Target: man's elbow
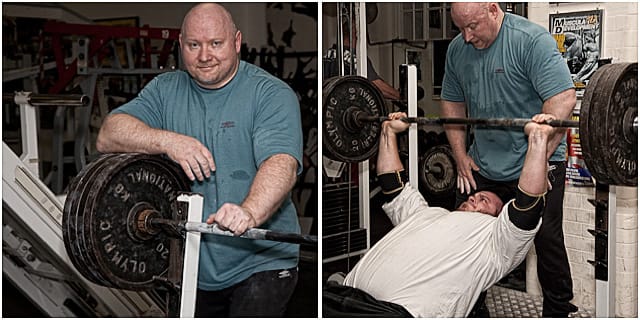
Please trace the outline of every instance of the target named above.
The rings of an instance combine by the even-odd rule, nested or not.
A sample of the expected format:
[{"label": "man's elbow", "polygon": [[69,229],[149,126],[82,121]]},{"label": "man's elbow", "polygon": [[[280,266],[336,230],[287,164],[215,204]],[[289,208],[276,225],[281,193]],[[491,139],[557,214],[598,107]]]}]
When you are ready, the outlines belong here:
[{"label": "man's elbow", "polygon": [[105,153],[109,152],[108,145],[108,143],[104,140],[106,140],[105,135],[101,129],[100,132],[97,138],[96,143],[96,150],[101,153]]},{"label": "man's elbow", "polygon": [[575,107],[577,102],[577,98],[575,89],[572,88],[567,90],[562,93],[562,101],[564,101],[566,108],[571,112]]},{"label": "man's elbow", "polygon": [[113,152],[111,145],[109,137],[112,133],[112,128],[113,116],[109,115],[105,120],[102,125],[99,131],[96,141],[96,150],[101,153]]}]

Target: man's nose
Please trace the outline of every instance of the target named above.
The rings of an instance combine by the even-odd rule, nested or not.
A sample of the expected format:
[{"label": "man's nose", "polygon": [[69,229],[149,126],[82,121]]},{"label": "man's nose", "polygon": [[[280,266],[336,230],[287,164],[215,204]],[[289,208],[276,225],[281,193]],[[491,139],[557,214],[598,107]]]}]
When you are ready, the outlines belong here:
[{"label": "man's nose", "polygon": [[467,42],[468,44],[473,37],[472,33],[467,31],[463,31],[463,37],[466,43]]},{"label": "man's nose", "polygon": [[206,46],[204,46],[199,50],[198,55],[198,59],[201,61],[207,61],[211,59],[211,55],[209,52],[209,51]]}]

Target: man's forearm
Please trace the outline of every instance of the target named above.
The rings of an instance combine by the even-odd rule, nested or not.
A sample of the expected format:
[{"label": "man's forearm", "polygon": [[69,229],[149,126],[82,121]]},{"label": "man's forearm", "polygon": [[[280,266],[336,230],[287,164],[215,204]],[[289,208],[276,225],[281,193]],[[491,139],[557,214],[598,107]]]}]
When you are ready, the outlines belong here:
[{"label": "man's forearm", "polygon": [[[532,230],[536,228],[545,206],[545,195],[547,191],[547,174],[548,154],[547,149],[549,136],[553,134],[554,129],[548,125],[528,124],[525,128],[525,133],[528,134],[528,148],[523,167],[519,180],[516,192],[515,201],[511,202],[509,206],[509,219],[515,226],[523,230]],[[530,131],[526,128],[532,128]]]},{"label": "man's forearm", "polygon": [[528,138],[528,148],[523,167],[519,180],[519,188],[528,195],[540,195],[546,193],[547,189],[547,163],[548,159],[547,154],[547,138],[543,131],[536,130],[531,132]]},{"label": "man's forearm", "polygon": [[381,136],[379,144],[379,148],[377,160],[377,174],[379,174],[403,170],[403,165],[399,156],[396,134],[389,129],[383,124]]},{"label": "man's forearm", "polygon": [[[556,119],[561,120],[568,119],[571,115],[576,104],[576,95],[574,89],[568,89],[546,100],[543,105],[542,109],[542,113],[550,114],[554,115]],[[554,152],[562,140],[566,138],[566,128],[557,128],[553,136],[549,138],[547,150],[549,156]]]},{"label": "man's forearm", "polygon": [[249,193],[241,206],[250,212],[258,226],[268,220],[279,207],[282,203],[286,196],[291,190],[295,184],[297,175],[296,175],[298,163],[296,159],[290,155],[286,154],[277,154],[272,156],[263,162],[258,171],[251,186]]},{"label": "man's forearm", "polygon": [[166,152],[163,143],[169,140],[169,136],[173,133],[167,131],[151,128],[141,121],[129,115],[123,114],[115,114],[107,117],[100,130],[96,143],[97,150],[103,153],[114,152],[138,152],[152,154],[160,154]]},{"label": "man's forearm", "polygon": [[[445,125],[443,126],[449,142],[452,148],[453,154],[458,157],[461,155],[466,154],[466,125]],[[465,102],[452,102],[443,100],[441,103],[441,116],[445,118],[465,118],[466,116]]]}]

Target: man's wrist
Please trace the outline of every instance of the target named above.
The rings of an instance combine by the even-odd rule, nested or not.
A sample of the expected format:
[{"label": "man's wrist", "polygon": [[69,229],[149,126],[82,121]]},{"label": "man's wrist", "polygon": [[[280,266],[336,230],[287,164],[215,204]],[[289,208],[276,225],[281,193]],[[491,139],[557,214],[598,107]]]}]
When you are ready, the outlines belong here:
[{"label": "man's wrist", "polygon": [[254,210],[244,205],[242,205],[240,206],[250,219],[249,224],[249,226],[250,228],[258,226],[258,220],[255,213],[254,214]]}]

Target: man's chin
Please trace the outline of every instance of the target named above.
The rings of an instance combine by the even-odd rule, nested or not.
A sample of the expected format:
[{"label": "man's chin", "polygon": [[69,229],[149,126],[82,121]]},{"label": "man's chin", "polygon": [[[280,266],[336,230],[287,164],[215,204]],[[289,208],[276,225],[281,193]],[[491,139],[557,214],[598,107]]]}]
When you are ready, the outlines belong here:
[{"label": "man's chin", "polygon": [[201,77],[197,78],[194,78],[194,79],[198,85],[205,88],[209,88],[216,87],[217,83],[218,83],[217,79],[199,78]]}]

